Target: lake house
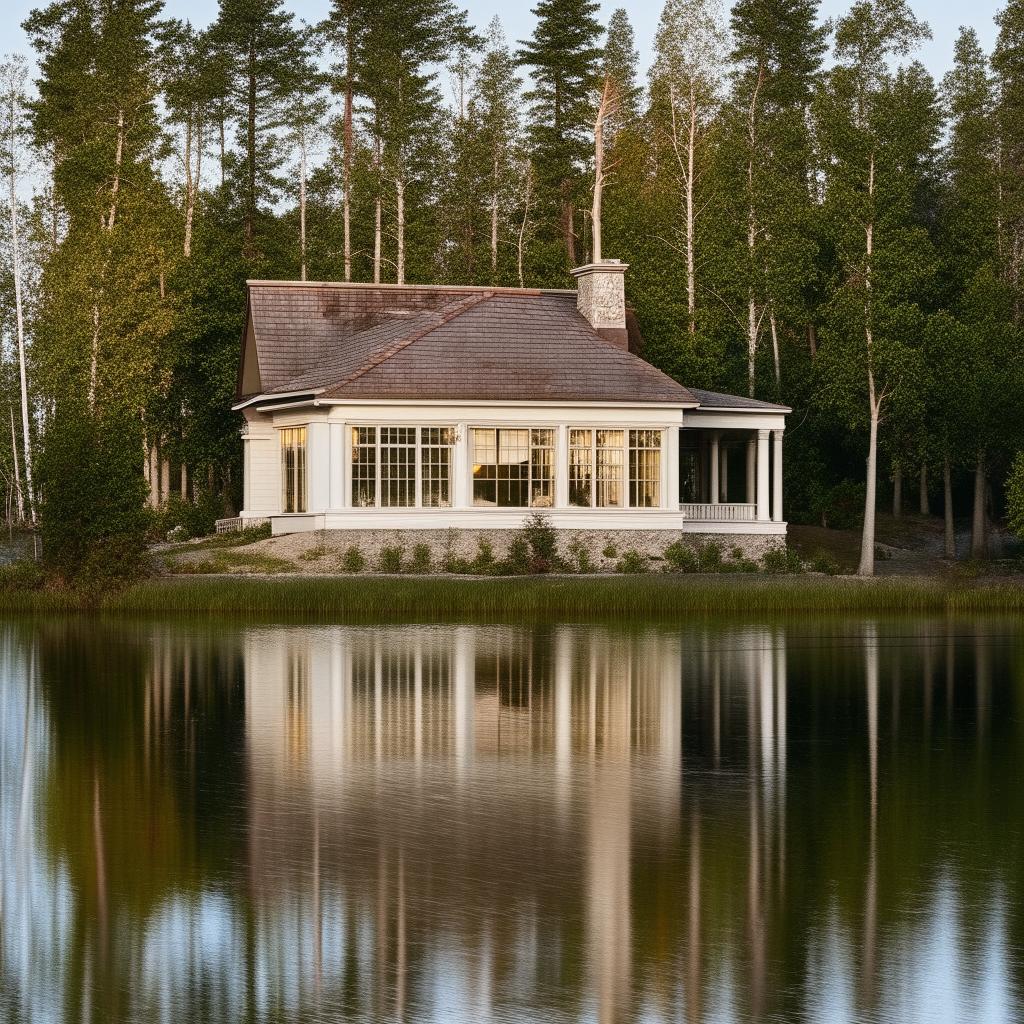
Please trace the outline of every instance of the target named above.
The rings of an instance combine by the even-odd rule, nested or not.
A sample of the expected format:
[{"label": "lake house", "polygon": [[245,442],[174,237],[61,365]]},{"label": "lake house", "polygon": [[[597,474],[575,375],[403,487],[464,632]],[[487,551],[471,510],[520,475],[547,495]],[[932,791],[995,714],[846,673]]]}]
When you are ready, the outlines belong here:
[{"label": "lake house", "polygon": [[641,359],[642,343],[635,319],[625,303],[623,262],[605,261],[576,269],[577,290],[250,281],[236,408],[244,414],[244,522],[271,520],[274,534],[318,530],[517,529],[531,512],[542,510],[559,529],[656,531],[766,540],[783,537],[782,457],[786,407],[683,386]]}]

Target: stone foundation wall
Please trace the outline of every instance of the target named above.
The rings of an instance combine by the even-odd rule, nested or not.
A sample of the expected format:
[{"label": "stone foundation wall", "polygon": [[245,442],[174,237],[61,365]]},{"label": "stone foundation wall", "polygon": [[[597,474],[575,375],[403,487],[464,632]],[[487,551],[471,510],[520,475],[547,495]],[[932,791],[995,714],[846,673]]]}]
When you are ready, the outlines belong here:
[{"label": "stone foundation wall", "polygon": [[[309,560],[304,554],[327,548],[321,560],[336,564],[338,556],[352,545],[360,549],[370,568],[376,566],[382,548],[401,546],[408,558],[417,544],[426,544],[430,548],[434,565],[438,566],[448,554],[469,560],[476,556],[481,539],[490,544],[497,559],[503,558],[516,531],[467,529],[407,530],[329,530],[281,535],[254,545],[280,557],[303,560],[315,572],[319,558]],[[670,530],[558,530],[559,550],[564,557],[570,557],[569,545],[581,545],[597,571],[613,571],[619,558],[627,551],[636,551],[652,560],[652,569],[657,567],[667,546],[680,539],[695,548],[710,541],[719,544],[727,558],[734,549],[739,549],[745,558],[758,561],[767,550],[784,546],[785,538],[780,536],[699,534]]]}]

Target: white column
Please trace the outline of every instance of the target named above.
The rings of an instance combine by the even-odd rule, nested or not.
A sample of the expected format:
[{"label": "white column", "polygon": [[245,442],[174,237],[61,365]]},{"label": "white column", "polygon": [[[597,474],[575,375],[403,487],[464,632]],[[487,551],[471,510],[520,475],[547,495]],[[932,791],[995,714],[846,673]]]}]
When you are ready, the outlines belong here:
[{"label": "white column", "polygon": [[720,492],[722,502],[728,503],[729,499],[728,488],[728,470],[729,450],[727,446],[721,444],[720,451]]},{"label": "white column", "polygon": [[717,505],[720,501],[720,456],[719,435],[717,431],[711,434],[709,459],[710,467],[710,504]]},{"label": "white column", "polygon": [[311,513],[323,512],[329,507],[330,459],[329,426],[326,422],[311,422],[307,428],[307,511]]},{"label": "white column", "polygon": [[251,452],[251,442],[246,430],[242,437],[243,443],[243,510],[248,511],[252,509],[252,485]]},{"label": "white column", "polygon": [[769,436],[770,430],[759,430],[757,438],[757,521],[768,521],[770,517],[769,510],[769,463],[770,459]]},{"label": "white column", "polygon": [[553,506],[557,508],[567,508],[569,503],[568,456],[569,446],[569,429],[567,425],[561,423],[556,429],[554,457],[555,461],[554,482],[555,483]]},{"label": "white column", "polygon": [[757,445],[756,440],[752,438],[747,442],[746,451],[746,485],[745,502],[753,505],[756,501],[756,467]]},{"label": "white column", "polygon": [[471,443],[469,427],[465,422],[461,422],[456,425],[457,439],[453,453],[453,508],[468,508],[471,504],[471,476],[470,447]]},{"label": "white column", "polygon": [[351,425],[347,423],[343,425],[341,444],[341,459],[344,467],[341,493],[339,507],[343,509],[352,508],[351,472],[353,451],[352,437],[353,429]]},{"label": "white column", "polygon": [[338,422],[330,422],[329,427],[329,490],[328,509],[338,509],[343,507],[343,499],[345,455],[344,445],[345,437],[345,424]]},{"label": "white column", "polygon": [[773,434],[774,448],[773,471],[773,490],[772,519],[776,522],[783,522],[783,477],[782,473],[783,463],[783,430],[774,430]]},{"label": "white column", "polygon": [[679,492],[680,454],[680,429],[676,427],[669,427],[665,433],[665,444],[663,448],[663,472],[662,479],[666,482],[662,496],[662,506],[667,508],[678,509],[680,498]]}]

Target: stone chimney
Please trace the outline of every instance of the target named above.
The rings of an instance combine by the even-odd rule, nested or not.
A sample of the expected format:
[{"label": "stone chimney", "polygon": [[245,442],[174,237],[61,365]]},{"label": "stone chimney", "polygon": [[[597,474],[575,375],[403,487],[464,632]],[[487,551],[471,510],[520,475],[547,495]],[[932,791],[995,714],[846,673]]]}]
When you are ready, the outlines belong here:
[{"label": "stone chimney", "polygon": [[624,286],[624,276],[629,266],[618,260],[604,260],[577,268],[571,272],[576,279],[578,296],[577,302],[578,310],[597,332],[606,340],[617,347],[628,350],[628,340]]}]

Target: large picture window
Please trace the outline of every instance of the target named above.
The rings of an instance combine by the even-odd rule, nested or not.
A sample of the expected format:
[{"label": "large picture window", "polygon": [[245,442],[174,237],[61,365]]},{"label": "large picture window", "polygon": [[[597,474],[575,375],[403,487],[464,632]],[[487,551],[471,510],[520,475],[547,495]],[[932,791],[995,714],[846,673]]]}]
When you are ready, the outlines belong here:
[{"label": "large picture window", "polygon": [[452,454],[455,431],[450,427],[424,427],[389,426],[385,427],[352,427],[352,470],[351,475],[352,503],[354,507],[450,507]]},{"label": "large picture window", "polygon": [[554,429],[498,428],[474,428],[472,432],[473,502],[474,506],[520,507],[548,507],[553,506],[555,433]]},{"label": "large picture window", "polygon": [[307,490],[306,453],[307,431],[305,427],[280,429],[282,480],[282,512],[287,513],[302,513],[306,512]]}]

